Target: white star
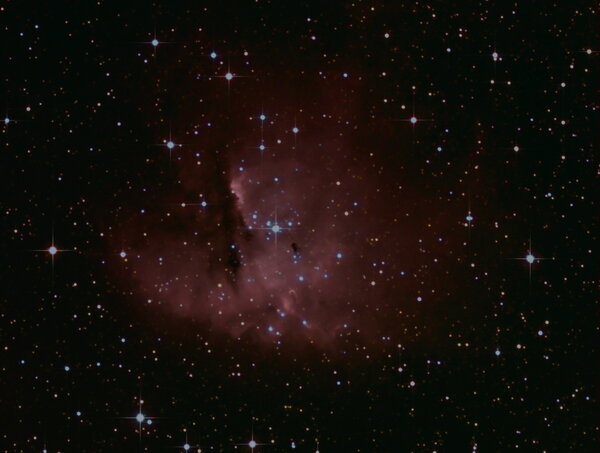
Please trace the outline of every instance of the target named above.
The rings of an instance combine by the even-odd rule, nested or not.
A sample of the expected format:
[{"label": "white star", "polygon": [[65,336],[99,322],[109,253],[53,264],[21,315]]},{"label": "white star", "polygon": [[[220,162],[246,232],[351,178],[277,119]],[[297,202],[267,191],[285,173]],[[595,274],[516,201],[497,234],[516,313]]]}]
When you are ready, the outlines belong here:
[{"label": "white star", "polygon": [[529,250],[527,250],[527,253],[524,258],[512,258],[514,259],[521,260],[525,261],[528,265],[529,269],[529,279],[531,283],[532,265],[539,261],[549,259],[554,259],[552,258],[542,258],[534,256],[532,252],[531,239],[529,239]]},{"label": "white star", "polygon": [[253,451],[257,446],[263,445],[267,445],[265,444],[256,442],[254,438],[254,434],[253,429],[252,429],[250,441],[241,444],[237,444],[235,445],[244,446],[244,445],[247,446]]},{"label": "white star", "polygon": [[529,264],[533,264],[536,258],[530,253],[526,255],[525,259]]},{"label": "white star", "polygon": [[51,258],[52,264],[52,274],[54,277],[54,260],[56,255],[60,252],[70,252],[75,250],[72,250],[60,249],[55,245],[54,238],[54,232],[52,232],[52,240],[51,244],[48,248],[44,249],[37,249],[32,251],[39,252],[44,252],[49,254]]}]

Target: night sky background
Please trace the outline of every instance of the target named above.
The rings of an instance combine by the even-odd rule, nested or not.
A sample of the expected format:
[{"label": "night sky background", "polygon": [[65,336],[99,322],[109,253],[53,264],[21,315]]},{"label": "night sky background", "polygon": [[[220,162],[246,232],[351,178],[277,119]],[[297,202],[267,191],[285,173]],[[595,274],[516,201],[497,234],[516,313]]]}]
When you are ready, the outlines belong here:
[{"label": "night sky background", "polygon": [[6,452],[374,452],[592,452],[598,439],[597,231],[598,21],[595,2],[313,1],[170,2],[2,2],[2,32],[1,208],[2,294],[0,301],[0,450]]}]

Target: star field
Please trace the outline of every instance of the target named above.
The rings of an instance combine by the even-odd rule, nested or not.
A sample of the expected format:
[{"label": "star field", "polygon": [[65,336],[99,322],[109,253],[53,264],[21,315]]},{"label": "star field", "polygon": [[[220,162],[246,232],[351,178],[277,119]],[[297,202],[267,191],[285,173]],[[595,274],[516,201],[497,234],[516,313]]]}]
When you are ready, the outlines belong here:
[{"label": "star field", "polygon": [[592,451],[597,436],[597,219],[598,22],[595,4],[564,2],[280,2],[259,0],[235,2],[7,3],[0,8],[3,20],[2,119],[3,219],[1,240],[4,283],[0,304],[0,451],[11,452],[397,452]]}]

